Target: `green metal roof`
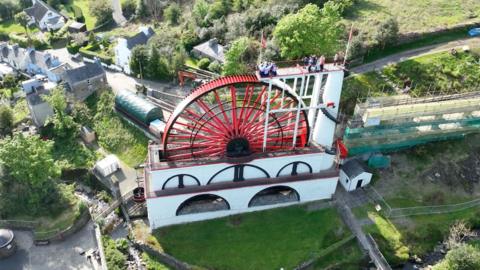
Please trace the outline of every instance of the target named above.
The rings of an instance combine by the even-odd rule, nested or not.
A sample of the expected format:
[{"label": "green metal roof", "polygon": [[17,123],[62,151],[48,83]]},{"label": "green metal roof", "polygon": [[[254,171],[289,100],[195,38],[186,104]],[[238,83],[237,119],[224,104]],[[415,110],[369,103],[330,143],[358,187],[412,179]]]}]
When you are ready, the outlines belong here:
[{"label": "green metal roof", "polygon": [[136,120],[140,121],[148,125],[151,122],[157,119],[163,120],[163,114],[161,109],[144,99],[131,92],[127,91],[122,91],[117,94],[115,98],[115,103],[118,108],[132,117],[136,118]]}]

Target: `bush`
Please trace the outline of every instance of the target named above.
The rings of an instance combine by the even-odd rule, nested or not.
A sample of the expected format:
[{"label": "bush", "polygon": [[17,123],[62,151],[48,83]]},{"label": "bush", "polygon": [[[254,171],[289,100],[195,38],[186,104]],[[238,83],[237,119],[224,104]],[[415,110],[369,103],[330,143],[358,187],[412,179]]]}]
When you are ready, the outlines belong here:
[{"label": "bush", "polygon": [[207,58],[203,58],[198,61],[198,66],[200,69],[204,69],[204,70],[208,68],[210,64],[210,60]]},{"label": "bush", "polygon": [[179,20],[181,16],[181,10],[178,4],[176,3],[171,3],[164,11],[164,15],[166,20],[171,24],[174,25],[178,24]]},{"label": "bush", "polygon": [[70,54],[74,54],[78,53],[81,47],[81,46],[73,42],[73,43],[68,44],[66,48],[67,48],[67,50]]},{"label": "bush", "polygon": [[222,67],[222,66],[218,61],[214,61],[209,64],[208,69],[209,70],[212,72],[219,73],[221,73]]}]

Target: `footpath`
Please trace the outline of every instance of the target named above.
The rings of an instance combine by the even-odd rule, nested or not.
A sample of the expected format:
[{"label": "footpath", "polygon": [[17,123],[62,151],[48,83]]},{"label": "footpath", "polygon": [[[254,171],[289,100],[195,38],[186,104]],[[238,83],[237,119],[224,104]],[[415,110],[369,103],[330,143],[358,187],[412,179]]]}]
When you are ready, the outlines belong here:
[{"label": "footpath", "polygon": [[359,243],[363,249],[367,251],[370,257],[376,266],[380,270],[390,270],[392,269],[384,257],[373,239],[370,235],[367,236],[363,231],[359,222],[354,215],[351,210],[348,201],[352,199],[348,193],[341,187],[338,187],[335,196],[336,201],[335,205],[342,218],[345,223],[356,237]]}]

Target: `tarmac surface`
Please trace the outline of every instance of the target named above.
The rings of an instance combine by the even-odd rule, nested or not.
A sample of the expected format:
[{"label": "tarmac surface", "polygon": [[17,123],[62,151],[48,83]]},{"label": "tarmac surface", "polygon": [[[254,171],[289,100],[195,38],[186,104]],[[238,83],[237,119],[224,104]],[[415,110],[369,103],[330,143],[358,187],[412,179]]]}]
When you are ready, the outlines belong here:
[{"label": "tarmac surface", "polygon": [[29,231],[14,231],[17,250],[14,255],[6,259],[0,260],[0,269],[3,270],[89,270],[93,269],[92,265],[84,255],[80,255],[79,250],[87,251],[91,249],[97,249],[97,245],[94,234],[93,222],[89,222],[86,226],[76,233],[68,237],[64,241],[43,246],[35,246],[33,243],[33,234]]}]

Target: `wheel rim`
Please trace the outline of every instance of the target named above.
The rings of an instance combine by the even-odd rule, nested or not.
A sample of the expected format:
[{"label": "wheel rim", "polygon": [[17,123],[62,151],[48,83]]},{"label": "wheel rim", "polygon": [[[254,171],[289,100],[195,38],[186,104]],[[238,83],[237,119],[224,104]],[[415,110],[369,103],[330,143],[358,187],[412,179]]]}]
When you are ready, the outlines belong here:
[{"label": "wheel rim", "polygon": [[[268,85],[261,82],[254,75],[245,75],[243,76],[229,76],[212,81],[197,88],[179,104],[168,120],[163,137],[164,157],[169,160],[182,160],[196,158],[229,156],[234,157],[244,156],[263,151],[263,141],[265,130],[265,112],[268,105],[271,110],[296,108],[299,104],[299,100],[287,90],[282,93],[282,89],[273,85],[269,99],[267,98],[268,92]],[[308,140],[309,131],[306,113],[302,110],[298,117],[297,137],[294,137],[297,115],[296,111],[290,112],[270,112],[267,127],[267,139],[265,151],[269,152],[285,150],[305,146]]]}]

